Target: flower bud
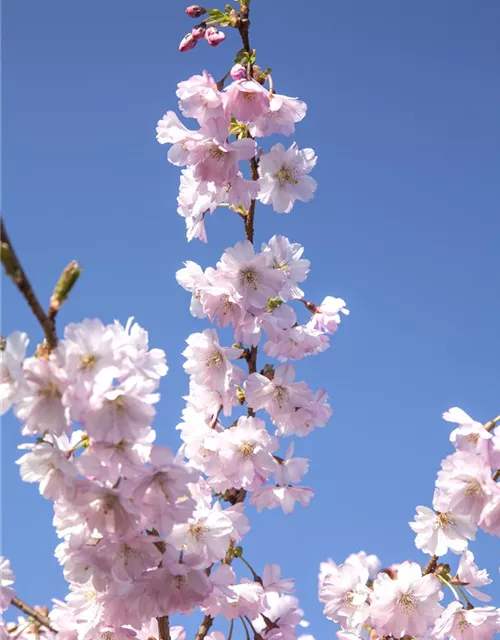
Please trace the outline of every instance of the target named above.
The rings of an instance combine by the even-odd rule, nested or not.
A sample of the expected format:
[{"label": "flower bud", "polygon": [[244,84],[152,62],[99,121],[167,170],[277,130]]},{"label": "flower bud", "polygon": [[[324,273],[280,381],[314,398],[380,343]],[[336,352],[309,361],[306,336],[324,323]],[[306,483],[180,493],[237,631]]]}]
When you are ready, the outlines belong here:
[{"label": "flower bud", "polygon": [[206,30],[206,25],[205,23],[201,23],[193,28],[191,33],[193,37],[196,41],[201,39],[204,37]]},{"label": "flower bud", "polygon": [[229,16],[230,18],[230,23],[232,27],[237,28],[239,27],[241,22],[240,17],[240,16],[237,11],[233,8],[230,12]]},{"label": "flower bud", "polygon": [[232,68],[230,72],[231,78],[236,81],[242,79],[246,79],[247,73],[247,72],[244,66],[240,64],[235,64]]},{"label": "flower bud", "polygon": [[186,8],[186,13],[189,17],[196,18],[200,17],[206,13],[206,9],[200,6],[196,5],[191,5]]},{"label": "flower bud", "polygon": [[188,51],[192,49],[196,46],[197,42],[197,41],[193,36],[191,32],[190,32],[182,39],[179,45],[179,50],[180,52],[184,52]]},{"label": "flower bud", "polygon": [[210,26],[206,30],[204,35],[205,39],[209,45],[214,47],[221,43],[226,37],[224,32],[218,30],[216,27]]}]

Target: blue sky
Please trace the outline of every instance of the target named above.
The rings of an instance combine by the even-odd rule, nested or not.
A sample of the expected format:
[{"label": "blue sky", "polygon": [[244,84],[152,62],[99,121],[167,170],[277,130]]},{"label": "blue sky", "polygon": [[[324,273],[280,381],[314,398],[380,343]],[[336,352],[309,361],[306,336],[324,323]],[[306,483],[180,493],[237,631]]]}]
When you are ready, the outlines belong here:
[{"label": "blue sky", "polygon": [[[277,232],[303,244],[313,267],[306,285],[306,298],[318,302],[327,294],[345,297],[351,312],[325,354],[297,363],[298,378],[329,391],[335,415],[327,427],[297,442],[296,454],[312,459],[307,482],[317,493],[311,507],[286,517],[276,511],[251,515],[253,528],[245,543],[245,554],[258,570],[267,562],[280,562],[285,575],[297,577],[297,593],[316,638],[333,636],[333,626],[323,619],[316,596],[317,564],[329,556],[340,562],[348,553],[362,549],[379,555],[385,564],[411,559],[424,562],[408,526],[417,504],[430,504],[439,461],[452,451],[441,412],[456,404],[483,422],[499,413],[499,297],[498,240],[500,236],[498,170],[500,87],[498,83],[500,5],[494,0],[477,3],[460,0],[405,2],[398,0],[313,3],[253,0],[251,39],[262,67],[271,66],[277,91],[306,100],[310,111],[294,136],[300,147],[312,146],[320,157],[314,175],[320,185],[313,204],[298,204],[290,215],[275,215],[270,207],[257,207],[256,240],[259,244]],[[222,208],[208,222],[209,245],[185,242],[184,221],[175,213],[179,170],[166,162],[165,151],[155,140],[155,124],[166,109],[176,109],[175,84],[204,68],[222,77],[240,45],[235,32],[215,51],[203,46],[181,56],[176,44],[192,25],[180,0],[117,1],[13,0],[3,2],[3,210],[9,232],[40,297],[46,301],[64,264],[79,259],[85,272],[59,317],[59,325],[89,317],[125,321],[132,315],[149,330],[151,344],[166,350],[171,371],[161,385],[162,397],[155,426],[160,444],[178,445],[177,425],[187,387],[180,354],[187,334],[207,327],[189,315],[187,294],[176,285],[174,273],[186,259],[213,266],[225,248],[242,238],[241,219]],[[3,508],[3,553],[11,558],[21,596],[33,604],[64,596],[66,586],[55,558],[51,505],[18,478],[16,446],[22,441],[16,420],[9,414],[2,427]],[[29,333],[34,347],[41,333],[12,283],[3,283],[3,334],[19,328]],[[498,578],[498,544],[482,535],[472,547],[478,563]],[[500,596],[498,585],[489,592]]]}]

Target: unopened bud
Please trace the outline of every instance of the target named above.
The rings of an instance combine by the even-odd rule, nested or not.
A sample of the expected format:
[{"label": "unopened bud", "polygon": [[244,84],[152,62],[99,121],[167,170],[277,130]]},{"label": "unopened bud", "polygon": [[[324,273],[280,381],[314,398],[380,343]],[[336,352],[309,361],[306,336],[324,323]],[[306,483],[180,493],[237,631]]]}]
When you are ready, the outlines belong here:
[{"label": "unopened bud", "polygon": [[237,11],[233,8],[229,13],[230,21],[231,26],[237,28],[239,27],[241,22],[240,17],[240,16]]},{"label": "unopened bud", "polygon": [[206,30],[204,35],[205,39],[210,46],[214,47],[220,44],[226,37],[224,32],[220,31],[214,26],[209,26]]},{"label": "unopened bud", "polygon": [[191,5],[186,8],[186,14],[190,17],[194,18],[198,18],[206,13],[206,9],[200,6],[196,5]]},{"label": "unopened bud", "polygon": [[201,23],[193,28],[191,33],[193,37],[196,41],[201,39],[204,37],[206,30],[206,25],[205,23]]},{"label": "unopened bud", "polygon": [[8,276],[15,280],[15,279],[19,277],[19,268],[16,260],[13,254],[9,245],[5,242],[0,242],[0,249],[1,261]]},{"label": "unopened bud", "polygon": [[272,381],[274,378],[275,370],[273,365],[271,364],[266,364],[260,373]]},{"label": "unopened bud", "polygon": [[242,556],[243,552],[243,548],[240,546],[235,546],[232,551],[232,555],[236,558],[238,558]]},{"label": "unopened bud", "polygon": [[252,71],[253,73],[253,77],[256,81],[260,82],[261,80],[262,70],[260,66],[258,65],[253,65]]},{"label": "unopened bud", "polygon": [[239,80],[246,79],[247,75],[247,73],[246,69],[243,65],[239,64],[235,64],[232,68],[230,72],[231,78],[235,81]]},{"label": "unopened bud", "polygon": [[237,386],[237,399],[240,405],[242,405],[245,401],[245,393],[243,389],[241,387]]},{"label": "unopened bud", "polygon": [[188,51],[192,49],[196,46],[197,42],[197,41],[193,36],[191,32],[190,32],[182,39],[179,45],[179,50],[180,52],[184,52]]},{"label": "unopened bud", "polygon": [[82,271],[78,262],[77,261],[73,261],[64,269],[54,289],[50,302],[49,316],[56,313],[67,298],[70,292],[81,274]]}]

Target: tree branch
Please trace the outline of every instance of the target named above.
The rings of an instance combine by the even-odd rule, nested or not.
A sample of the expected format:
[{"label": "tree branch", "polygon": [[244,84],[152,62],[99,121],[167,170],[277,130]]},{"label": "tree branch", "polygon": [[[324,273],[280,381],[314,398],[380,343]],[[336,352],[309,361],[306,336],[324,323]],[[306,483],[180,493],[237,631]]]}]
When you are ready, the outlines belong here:
[{"label": "tree branch", "polygon": [[54,320],[48,317],[38,299],[9,239],[4,223],[2,218],[1,223],[1,260],[7,274],[13,281],[25,299],[39,323],[44,333],[48,345],[50,349],[54,348],[57,344],[57,338]]},{"label": "tree branch", "polygon": [[16,596],[10,601],[12,605],[20,610],[31,618],[39,624],[45,627],[54,633],[57,633],[57,631],[51,624],[49,618],[40,613],[34,608],[29,605]]},{"label": "tree branch", "polygon": [[159,636],[159,640],[171,640],[169,621],[169,616],[162,616],[157,618]]},{"label": "tree branch", "polygon": [[209,631],[212,626],[214,619],[211,615],[206,615],[203,620],[201,624],[195,637],[195,640],[204,640]]}]

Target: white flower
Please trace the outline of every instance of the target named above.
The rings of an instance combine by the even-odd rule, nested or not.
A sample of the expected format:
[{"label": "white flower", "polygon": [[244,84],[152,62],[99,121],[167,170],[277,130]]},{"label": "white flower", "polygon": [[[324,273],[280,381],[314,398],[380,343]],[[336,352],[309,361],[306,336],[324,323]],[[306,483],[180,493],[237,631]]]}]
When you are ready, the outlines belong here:
[{"label": "white flower", "polygon": [[492,580],[488,578],[488,572],[484,569],[480,570],[474,561],[474,555],[469,549],[462,554],[459,564],[457,575],[458,579],[463,586],[465,590],[469,592],[475,598],[483,602],[487,602],[491,601],[491,597],[479,591],[476,587],[480,587],[491,584]]},{"label": "white flower", "polygon": [[22,364],[25,357],[27,346],[29,342],[27,334],[17,331],[9,335],[5,341],[0,347],[0,415],[4,415],[9,410],[16,398],[19,386],[23,379],[23,375]]},{"label": "white flower", "polygon": [[314,151],[310,148],[299,150],[294,142],[287,151],[281,143],[277,143],[269,152],[261,157],[259,162],[260,190],[259,199],[264,204],[272,204],[275,211],[279,213],[290,213],[296,200],[307,202],[312,200],[317,187],[316,181],[307,174],[314,168],[317,158]]},{"label": "white flower", "polygon": [[0,612],[5,611],[10,605],[12,598],[16,595],[14,590],[10,587],[14,582],[15,578],[10,566],[9,560],[0,555],[0,583],[1,587],[0,592]]},{"label": "white flower", "polygon": [[450,550],[455,553],[461,553],[468,547],[468,540],[475,540],[476,525],[469,515],[450,512],[435,512],[428,507],[418,506],[415,521],[408,524],[417,535],[415,541],[416,547],[424,552],[432,555],[443,556]]}]

